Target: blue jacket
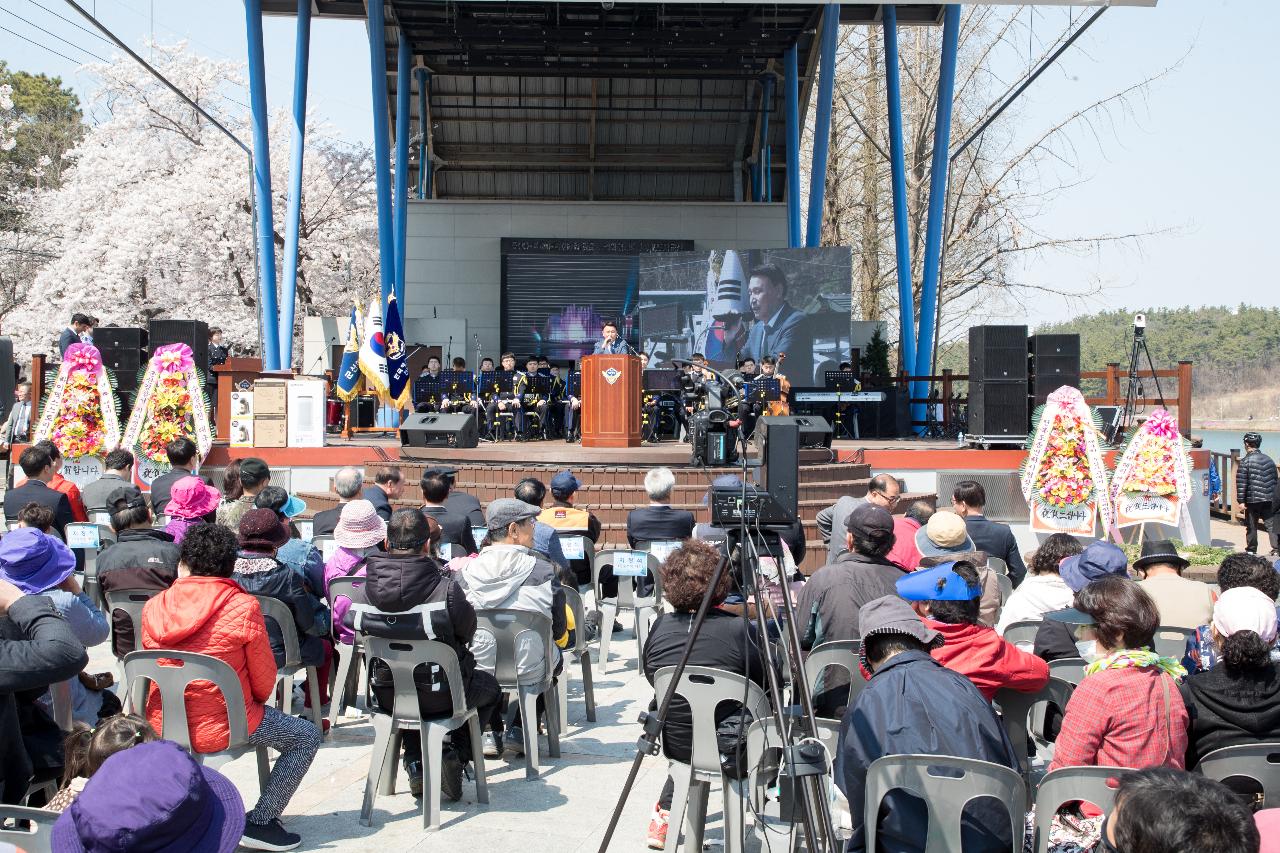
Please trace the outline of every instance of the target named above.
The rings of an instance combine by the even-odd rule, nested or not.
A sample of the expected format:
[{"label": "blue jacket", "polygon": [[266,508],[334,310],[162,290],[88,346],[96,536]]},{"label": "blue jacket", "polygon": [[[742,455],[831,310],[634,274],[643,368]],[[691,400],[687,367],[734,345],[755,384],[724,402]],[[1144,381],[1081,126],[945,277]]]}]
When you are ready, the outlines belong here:
[{"label": "blue jacket", "polygon": [[[865,851],[863,819],[867,767],[884,755],[919,754],[942,755],[976,759],[1016,768],[1017,763],[1004,728],[987,701],[967,678],[946,668],[921,651],[900,652],[876,671],[842,721],[835,764],[835,781],[849,801],[853,830],[846,849],[850,853]],[[877,848],[888,853],[922,853],[926,847],[927,814],[923,801],[898,790],[885,798],[877,838]],[[1011,846],[1008,815],[1002,807],[982,804],[970,808],[963,823],[962,840],[965,853],[1008,851]]]},{"label": "blue jacket", "polygon": [[532,550],[542,553],[554,563],[561,567],[568,567],[569,562],[565,557],[561,544],[554,528],[543,522],[535,520],[534,541]]}]

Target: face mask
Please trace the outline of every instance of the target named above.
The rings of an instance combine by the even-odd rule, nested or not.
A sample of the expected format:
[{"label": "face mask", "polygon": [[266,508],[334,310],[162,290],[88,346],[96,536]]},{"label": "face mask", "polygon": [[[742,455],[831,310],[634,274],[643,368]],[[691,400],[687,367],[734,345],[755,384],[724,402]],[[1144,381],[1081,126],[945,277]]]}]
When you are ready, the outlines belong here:
[{"label": "face mask", "polygon": [[1088,640],[1086,641],[1078,641],[1075,643],[1080,657],[1089,662],[1093,662],[1099,658],[1096,645],[1096,640]]}]

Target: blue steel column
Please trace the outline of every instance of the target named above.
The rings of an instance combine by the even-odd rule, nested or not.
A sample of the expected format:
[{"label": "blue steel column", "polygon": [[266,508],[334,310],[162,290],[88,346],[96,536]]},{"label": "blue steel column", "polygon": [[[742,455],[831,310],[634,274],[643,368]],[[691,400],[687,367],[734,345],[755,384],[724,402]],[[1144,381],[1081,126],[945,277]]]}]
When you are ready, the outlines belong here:
[{"label": "blue steel column", "polygon": [[281,365],[279,350],[276,280],[276,261],[274,243],[267,105],[265,89],[265,67],[262,26],[261,0],[245,0],[254,173],[254,194],[258,212],[257,237],[259,252],[259,305],[262,331],[263,365],[265,370],[279,370]]},{"label": "blue steel column", "polygon": [[421,199],[430,198],[432,193],[431,182],[431,167],[429,137],[429,125],[427,113],[427,90],[429,85],[430,77],[426,69],[419,67],[414,70],[414,74],[418,88],[419,126],[420,135],[419,146],[419,169],[417,185],[417,197]]},{"label": "blue steel column", "polygon": [[788,218],[788,247],[801,249],[799,173],[800,123],[799,110],[799,81],[797,47],[793,44],[785,52],[786,152],[786,195]]},{"label": "blue steel column", "polygon": [[769,130],[769,122],[773,99],[774,81],[773,73],[768,73],[763,79],[763,115],[761,123],[761,183],[762,197],[765,202],[772,202],[772,188],[771,149]]},{"label": "blue steel column", "polygon": [[285,215],[285,239],[282,263],[282,279],[279,328],[279,343],[281,367],[287,369],[292,363],[300,221],[309,63],[309,44],[311,17],[311,0],[298,0],[293,105],[293,122],[291,142],[289,184]]},{"label": "blue steel column", "polygon": [[[946,203],[949,159],[949,146],[961,8],[957,3],[945,7],[942,52],[932,159],[923,269],[919,327],[913,373],[918,376],[931,374],[938,294],[943,222]],[[926,416],[925,403],[913,405],[913,420],[924,420]],[[926,383],[916,382],[913,397],[923,397],[926,392]]]},{"label": "blue steel column", "polygon": [[902,366],[910,373],[915,359],[915,303],[912,284],[905,169],[896,6],[886,4],[883,8],[883,35],[884,39],[888,121],[891,167],[896,262],[900,311],[900,330],[899,347]]},{"label": "blue steel column", "polygon": [[412,84],[411,67],[411,47],[405,32],[401,28],[398,32],[396,145],[394,197],[395,257],[395,293],[398,305],[404,306],[405,272],[405,257],[407,245],[408,161],[409,153],[410,114],[410,100]]},{"label": "blue steel column", "polygon": [[382,0],[373,0],[368,6],[368,33],[371,76],[375,171],[375,193],[380,265],[381,304],[386,305],[388,296],[394,292],[395,272],[395,256],[393,236],[388,113],[388,103],[386,91],[385,18]]},{"label": "blue steel column", "polygon": [[808,215],[806,225],[806,246],[811,249],[820,246],[829,146],[830,130],[834,91],[834,69],[839,30],[840,5],[832,2],[824,10],[820,44],[821,50],[812,163],[810,175]]}]

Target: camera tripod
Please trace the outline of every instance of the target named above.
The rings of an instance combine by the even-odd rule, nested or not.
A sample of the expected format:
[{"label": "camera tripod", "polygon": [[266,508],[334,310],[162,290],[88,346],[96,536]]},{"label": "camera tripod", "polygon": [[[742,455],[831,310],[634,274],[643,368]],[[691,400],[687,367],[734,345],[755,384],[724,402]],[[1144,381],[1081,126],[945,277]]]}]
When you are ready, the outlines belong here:
[{"label": "camera tripod", "polygon": [[[829,800],[821,780],[830,770],[824,755],[816,759],[802,750],[801,741],[816,740],[818,733],[812,699],[800,657],[800,640],[789,592],[784,588],[782,603],[783,630],[787,631],[785,651],[794,682],[792,688],[799,705],[798,709],[785,701],[774,652],[768,639],[765,611],[767,583],[761,571],[758,544],[770,531],[747,524],[747,442],[740,426],[734,428],[737,440],[741,442],[741,509],[736,529],[730,528],[725,550],[704,593],[689,631],[689,636],[657,711],[643,713],[640,718],[643,731],[636,745],[636,754],[598,850],[606,853],[645,756],[660,755],[659,740],[675,694],[724,573],[732,570],[745,599],[742,618],[751,621],[747,597],[756,593],[755,621],[756,635],[766,680],[766,690],[783,753],[778,775],[792,780],[797,799],[806,848],[811,853],[840,853],[843,847],[835,831]],[[745,399],[739,394],[739,423],[744,415]],[[780,579],[785,586],[789,579],[780,573]]]},{"label": "camera tripod", "polygon": [[1150,375],[1155,383],[1157,397],[1161,407],[1166,407],[1158,376],[1146,342],[1145,333],[1146,318],[1144,314],[1138,313],[1135,317],[1131,350],[1127,376],[1125,401],[1122,406],[1118,407],[1110,424],[1104,425],[1104,434],[1108,442],[1113,445],[1118,444],[1125,434],[1133,425],[1138,407],[1139,400],[1145,397],[1145,392],[1139,372],[1139,361],[1141,356],[1145,356]]}]

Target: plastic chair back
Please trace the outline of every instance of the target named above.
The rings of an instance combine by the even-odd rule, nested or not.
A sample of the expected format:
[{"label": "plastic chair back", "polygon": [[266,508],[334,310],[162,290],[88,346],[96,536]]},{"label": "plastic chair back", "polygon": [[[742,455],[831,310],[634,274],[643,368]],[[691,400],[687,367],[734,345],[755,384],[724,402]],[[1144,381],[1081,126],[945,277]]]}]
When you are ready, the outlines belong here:
[{"label": "plastic chair back", "polygon": [[853,640],[837,640],[820,643],[810,651],[804,661],[805,677],[812,695],[819,693],[825,668],[836,666],[845,669],[849,676],[849,695],[847,705],[851,707],[867,683],[860,670],[859,658],[861,646],[861,639]]},{"label": "plastic chair back", "polygon": [[264,620],[274,620],[282,636],[285,658],[282,669],[295,669],[302,666],[301,654],[295,620],[289,607],[280,600],[268,596],[254,595],[259,604]]},{"label": "plastic chair back", "polygon": [[585,654],[589,655],[589,651],[585,628],[585,610],[581,595],[578,591],[570,587],[562,587],[566,599],[566,603],[572,614],[575,627],[575,642],[573,647],[566,650],[579,657]]},{"label": "plastic chair back", "polygon": [[[0,804],[0,843],[7,843],[27,853],[49,853],[52,849],[52,829],[60,813],[45,810],[5,804]],[[27,828],[3,827],[9,821],[26,822]]]},{"label": "plastic chair back", "polygon": [[1007,576],[1008,572],[1008,567],[1006,561],[1000,558],[988,556],[987,561],[987,567],[997,574]]},{"label": "plastic chair back", "polygon": [[[588,561],[588,565],[593,566],[595,558],[595,543],[587,536],[581,532],[573,531],[561,532],[557,531],[555,535],[567,560],[581,559]],[[582,553],[582,557],[570,556],[578,553]]]},{"label": "plastic chair back", "polygon": [[988,797],[1000,801],[1009,812],[1012,837],[1011,853],[1017,853],[1022,850],[1027,793],[1022,776],[1012,769],[989,762],[946,756],[912,755],[891,755],[875,760],[867,770],[864,815],[865,847],[875,851],[878,816],[883,798],[895,789],[904,790],[924,800],[927,805],[928,817],[925,853],[962,853],[961,836],[961,819],[965,806],[974,799]]},{"label": "plastic chair back", "polygon": [[1036,637],[1044,622],[1037,620],[1023,620],[1009,624],[1005,629],[1003,637],[1006,641],[1026,650],[1033,646]]},{"label": "plastic chair back", "polygon": [[1220,781],[1236,777],[1241,777],[1254,780],[1262,787],[1265,809],[1280,807],[1280,742],[1239,745],[1221,748],[1213,751],[1201,759],[1196,769],[1205,776]]},{"label": "plastic chair back", "polygon": [[465,717],[467,713],[464,684],[457,655],[453,648],[439,641],[423,639],[390,639],[362,632],[361,639],[368,659],[380,659],[391,672],[394,692],[394,707],[392,712],[395,723],[418,723],[421,719],[417,689],[414,679],[414,671],[418,666],[439,667],[447,681],[453,707],[452,715],[455,719]]},{"label": "plastic chair back", "polygon": [[132,625],[135,648],[141,648],[142,642],[142,614],[145,603],[158,594],[158,590],[124,589],[105,592],[108,620],[112,621],[115,610],[123,610],[128,616]]},{"label": "plastic chair back", "polygon": [[[551,684],[556,660],[556,648],[551,636],[551,617],[545,614],[511,609],[476,610],[477,631],[484,630],[492,635],[496,646],[495,677],[503,690],[517,690],[521,688],[535,692],[544,692]],[[545,674],[541,682],[522,684],[518,669],[518,650],[521,644],[535,639],[544,646]]]},{"label": "plastic chair back", "polygon": [[123,687],[128,692],[138,678],[148,679],[158,687],[163,715],[161,737],[192,749],[188,725],[185,690],[194,681],[210,682],[221,694],[226,707],[229,734],[228,751],[247,745],[248,737],[245,701],[240,680],[234,669],[223,660],[207,655],[173,650],[145,650],[130,652],[124,659],[125,679]]},{"label": "plastic chair back", "polygon": [[[756,720],[768,714],[769,707],[767,698],[762,688],[742,675],[715,668],[687,665],[675,690],[675,695],[682,698],[688,703],[693,724],[691,766],[696,773],[710,775],[719,780],[721,773],[720,755],[717,740],[716,710],[723,701],[742,705],[745,696],[745,707]],[[654,688],[657,701],[661,702],[675,673],[675,667],[664,667],[655,673]]]},{"label": "plastic chair back", "polygon": [[1117,778],[1130,771],[1126,768],[1099,766],[1088,767],[1078,766],[1063,768],[1050,772],[1041,779],[1035,797],[1034,851],[1045,853],[1048,849],[1050,825],[1057,811],[1064,803],[1081,800],[1089,802],[1097,806],[1105,813],[1110,811],[1114,804]]},{"label": "plastic chair back", "polygon": [[997,691],[994,698],[1000,708],[1003,723],[1020,765],[1024,771],[1029,771],[1031,755],[1028,750],[1028,733],[1034,735],[1038,743],[1048,743],[1043,727],[1043,716],[1038,716],[1038,725],[1029,725],[1028,718],[1036,704],[1049,702],[1063,711],[1075,688],[1072,683],[1051,676],[1044,688],[1034,693],[1020,692],[1005,687]]},{"label": "plastic chair back", "polygon": [[1180,661],[1186,653],[1186,642],[1195,636],[1196,631],[1173,626],[1159,626],[1155,634],[1153,644],[1153,650],[1161,656],[1170,657]]},{"label": "plastic chair back", "polygon": [[332,558],[338,547],[333,535],[316,535],[311,538],[311,544],[321,550],[323,558],[326,563]]},{"label": "plastic chair back", "polygon": [[1087,663],[1083,658],[1074,657],[1060,659],[1049,662],[1050,676],[1077,685],[1083,680]]},{"label": "plastic chair back", "polygon": [[1000,608],[1002,609],[1005,604],[1013,593],[1013,586],[1012,581],[1007,574],[997,573],[995,576],[999,590],[1000,598]]},{"label": "plastic chair back", "polygon": [[592,568],[593,586],[597,602],[603,600],[599,577],[600,570],[606,565],[612,566],[619,554],[641,554],[646,561],[646,570],[653,583],[653,591],[649,596],[639,597],[636,593],[636,588],[643,578],[639,576],[615,575],[618,585],[618,609],[623,610],[634,610],[638,608],[657,608],[662,601],[660,563],[656,555],[639,549],[607,549],[597,552]]},{"label": "plastic chair back", "polygon": [[50,684],[49,689],[51,698],[52,714],[54,721],[63,732],[71,732],[74,721],[71,679]]}]

